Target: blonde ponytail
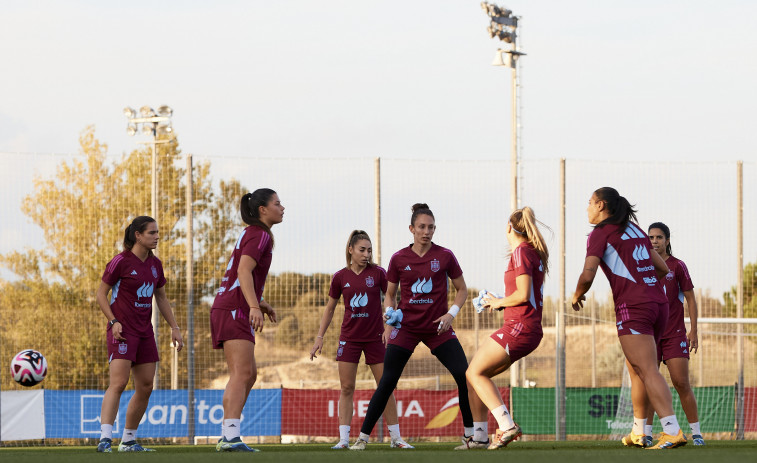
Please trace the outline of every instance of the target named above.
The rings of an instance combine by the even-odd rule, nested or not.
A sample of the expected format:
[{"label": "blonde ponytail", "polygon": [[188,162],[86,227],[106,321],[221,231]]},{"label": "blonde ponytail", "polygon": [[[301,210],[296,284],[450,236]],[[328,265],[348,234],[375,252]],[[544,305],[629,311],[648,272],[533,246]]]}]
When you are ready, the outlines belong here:
[{"label": "blonde ponytail", "polygon": [[536,219],[533,210],[527,206],[523,208],[515,211],[510,217],[510,222],[515,232],[524,237],[529,243],[536,250],[540,257],[543,265],[545,274],[549,272],[549,252],[545,241],[537,226],[537,223],[548,229],[546,225]]}]

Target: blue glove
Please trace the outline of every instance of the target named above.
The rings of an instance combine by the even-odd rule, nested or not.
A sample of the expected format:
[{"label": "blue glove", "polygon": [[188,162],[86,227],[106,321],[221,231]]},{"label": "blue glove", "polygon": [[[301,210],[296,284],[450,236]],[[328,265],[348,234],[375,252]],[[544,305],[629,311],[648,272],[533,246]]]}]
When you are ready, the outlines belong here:
[{"label": "blue glove", "polygon": [[401,309],[394,309],[390,307],[386,309],[385,316],[387,317],[386,324],[394,327],[398,329],[401,327],[401,322],[403,318],[403,314]]}]

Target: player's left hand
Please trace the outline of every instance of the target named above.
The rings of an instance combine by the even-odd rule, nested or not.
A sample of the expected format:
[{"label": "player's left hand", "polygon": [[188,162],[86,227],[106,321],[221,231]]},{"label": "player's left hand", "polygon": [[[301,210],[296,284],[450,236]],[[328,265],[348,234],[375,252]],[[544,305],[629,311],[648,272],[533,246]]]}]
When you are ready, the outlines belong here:
[{"label": "player's left hand", "polygon": [[699,345],[698,342],[698,338],[696,330],[693,330],[689,332],[687,336],[689,345],[689,349],[690,353],[696,353],[698,349]]},{"label": "player's left hand", "polygon": [[579,311],[582,307],[583,309],[583,303],[586,299],[585,295],[578,296],[574,293],[571,304],[574,310]]},{"label": "player's left hand", "polygon": [[437,333],[438,335],[450,329],[452,325],[452,322],[454,319],[451,314],[447,313],[433,321],[432,323],[437,324],[438,322]]},{"label": "player's left hand", "polygon": [[277,315],[275,309],[268,303],[264,301],[261,301],[260,305],[262,313],[267,315],[269,320],[273,323],[277,323]]}]

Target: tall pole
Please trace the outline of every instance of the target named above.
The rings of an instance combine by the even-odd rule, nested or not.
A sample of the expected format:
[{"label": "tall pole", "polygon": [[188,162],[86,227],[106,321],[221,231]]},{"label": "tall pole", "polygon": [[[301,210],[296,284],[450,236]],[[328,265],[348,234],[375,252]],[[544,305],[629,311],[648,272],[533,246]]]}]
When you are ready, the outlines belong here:
[{"label": "tall pole", "polygon": [[195,422],[194,391],[195,387],[194,350],[194,311],[193,288],[193,175],[192,154],[187,155],[186,206],[187,227],[186,258],[187,324],[187,345],[188,349],[187,354],[188,382],[187,380],[188,396],[188,437],[190,445],[194,442],[195,430]]},{"label": "tall pole", "polygon": [[[744,316],[743,308],[744,308],[743,280],[744,275],[743,256],[743,161],[737,161],[737,259],[738,263],[737,292],[737,318],[742,319]],[[737,325],[737,355],[738,371],[736,407],[737,440],[744,440],[745,406],[744,371],[744,352],[743,323],[739,322]]]},{"label": "tall pole", "polygon": [[381,265],[381,174],[380,157],[376,157],[374,165],[375,165],[375,234],[374,253],[377,265]]},{"label": "tall pole", "polygon": [[566,220],[565,158],[561,158],[560,163],[560,226],[559,249],[559,279],[560,291],[556,327],[557,331],[556,354],[557,365],[555,394],[556,440],[561,441],[566,439],[566,352],[566,329],[565,325],[566,319],[565,313],[566,305]]},{"label": "tall pole", "polygon": [[[152,141],[151,145],[152,149],[151,164],[151,216],[160,228],[160,223],[157,216],[157,139],[156,128],[157,124],[153,124],[152,129]],[[160,350],[159,337],[159,311],[154,296],[152,302],[152,324],[154,331],[154,336],[156,345]],[[156,368],[155,371],[153,389],[159,389],[159,368]]]},{"label": "tall pole", "polygon": [[[515,55],[511,53],[512,67],[511,76],[512,86],[511,130],[511,210],[514,211],[518,209],[518,139],[517,114],[517,60]],[[515,38],[513,41],[513,50],[516,50],[515,45]]]}]

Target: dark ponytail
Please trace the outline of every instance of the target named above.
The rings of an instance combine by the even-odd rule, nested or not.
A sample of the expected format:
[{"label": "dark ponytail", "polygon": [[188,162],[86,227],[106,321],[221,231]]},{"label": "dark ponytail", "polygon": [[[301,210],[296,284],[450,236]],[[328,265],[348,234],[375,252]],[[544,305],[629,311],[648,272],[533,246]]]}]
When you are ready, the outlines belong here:
[{"label": "dark ponytail", "polygon": [[423,214],[428,215],[434,219],[434,216],[428,205],[425,203],[415,203],[411,208],[412,212],[411,219],[411,226],[414,226],[417,216]]},{"label": "dark ponytail", "polygon": [[661,222],[656,222],[651,224],[648,228],[648,234],[651,229],[656,228],[662,230],[668,242],[666,246],[666,253],[672,257],[672,247],[670,243],[670,230],[668,226]]},{"label": "dark ponytail", "polygon": [[[349,236],[346,248],[346,261],[347,267],[350,267],[351,261],[350,247],[354,247],[358,241],[362,240],[366,240],[371,241],[368,235],[365,231],[361,230],[353,230]],[[372,254],[369,261],[369,265],[373,265]]]},{"label": "dark ponytail", "polygon": [[619,233],[623,233],[627,226],[629,221],[638,222],[636,215],[636,210],[625,197],[619,195],[618,191],[611,187],[603,187],[596,190],[594,193],[598,200],[604,201],[607,209],[611,216],[597,224],[596,227],[601,227],[608,224],[620,225]]},{"label": "dark ponytail", "polygon": [[276,193],[273,189],[262,188],[254,191],[254,192],[243,195],[240,202],[240,212],[242,220],[248,225],[254,225],[261,228],[267,232],[271,239],[272,245],[274,242],[274,238],[270,228],[261,221],[259,215],[259,207],[265,207]]},{"label": "dark ponytail", "polygon": [[[135,235],[136,231],[143,234],[149,224],[155,222],[154,218],[147,216],[137,216],[125,230],[123,242],[123,248],[126,249],[131,250],[136,243],[136,239]],[[149,255],[153,254],[151,250],[149,250]]]}]

